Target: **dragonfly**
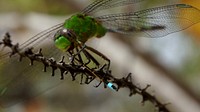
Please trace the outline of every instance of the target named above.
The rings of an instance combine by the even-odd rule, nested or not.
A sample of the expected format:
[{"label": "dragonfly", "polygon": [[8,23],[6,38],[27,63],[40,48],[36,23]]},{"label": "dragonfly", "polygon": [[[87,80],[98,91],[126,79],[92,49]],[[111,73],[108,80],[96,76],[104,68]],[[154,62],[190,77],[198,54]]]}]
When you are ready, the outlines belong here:
[{"label": "dragonfly", "polygon": [[[105,36],[109,32],[122,34],[127,35],[133,35],[137,33],[140,33],[146,37],[155,38],[159,37],[163,37],[169,34],[177,32],[185,29],[199,22],[200,20],[200,10],[190,5],[186,4],[176,4],[156,7],[137,11],[132,11],[124,13],[118,13],[102,15],[94,15],[98,12],[108,10],[112,8],[123,6],[132,5],[145,1],[146,0],[96,0],[89,5],[80,12],[71,16],[62,23],[56,25],[50,28],[39,33],[23,43],[19,47],[20,51],[33,47],[35,49],[43,48],[44,53],[46,56],[58,58],[62,55],[70,54],[70,61],[77,59],[74,57],[81,56],[78,54],[83,53],[86,59],[93,62],[97,66],[102,65],[92,56],[86,52],[87,50],[93,53],[106,60],[107,66],[107,71],[109,71],[110,61],[106,56],[91,47],[86,45],[86,43],[89,39],[94,37],[101,38]],[[0,74],[13,74],[10,76],[5,78],[1,83],[6,89],[2,89],[0,96],[0,102],[4,102],[4,98],[18,93],[11,91],[6,90],[12,88],[21,88],[16,86],[17,83],[23,84],[28,79],[34,78],[38,79],[39,76],[30,74],[32,72],[36,72],[37,65],[33,70],[32,67],[26,67],[22,70],[18,70],[18,66],[14,63],[17,63],[15,59],[3,68],[10,68],[11,64],[15,68],[14,71],[5,71]],[[110,82],[105,82],[102,76],[95,76],[102,82],[104,82],[110,89],[115,89],[115,86]],[[3,62],[7,63],[6,58],[10,56],[10,51],[5,53],[1,53],[0,59],[2,63]],[[37,93],[31,93],[30,96],[33,96]],[[9,82],[5,84],[2,83],[5,81]],[[47,47],[43,46],[45,42]],[[8,77],[9,81],[6,81]],[[47,80],[52,80],[53,78],[49,79]],[[76,49],[76,52],[73,51]],[[50,85],[50,87],[54,85]]]}]

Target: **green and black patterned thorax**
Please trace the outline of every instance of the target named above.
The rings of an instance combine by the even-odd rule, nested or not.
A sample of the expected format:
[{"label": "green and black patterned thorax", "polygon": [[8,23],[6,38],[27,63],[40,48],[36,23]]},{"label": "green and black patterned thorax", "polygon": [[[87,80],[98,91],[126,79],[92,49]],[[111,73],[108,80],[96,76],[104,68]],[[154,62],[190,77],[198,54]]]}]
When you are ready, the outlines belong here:
[{"label": "green and black patterned thorax", "polygon": [[60,30],[58,34],[55,38],[55,42],[56,46],[62,50],[68,50],[69,47],[74,46],[78,46],[78,44],[84,44],[89,38],[94,37],[100,37],[104,36],[107,31],[101,24],[100,22],[89,16],[82,14],[77,14],[72,16],[64,22],[63,29]]}]

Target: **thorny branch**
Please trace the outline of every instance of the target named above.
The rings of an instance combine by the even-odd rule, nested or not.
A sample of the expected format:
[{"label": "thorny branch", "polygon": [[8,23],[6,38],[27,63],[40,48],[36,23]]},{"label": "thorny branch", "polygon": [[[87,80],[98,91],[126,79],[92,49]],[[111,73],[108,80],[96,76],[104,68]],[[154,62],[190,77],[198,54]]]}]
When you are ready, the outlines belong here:
[{"label": "thorny branch", "polygon": [[[6,33],[2,41],[0,41],[0,46],[8,47],[12,50],[9,54],[11,58],[14,55],[19,55],[19,60],[22,61],[22,58],[26,58],[30,59],[31,63],[32,66],[34,61],[36,61],[44,64],[44,72],[46,72],[46,67],[51,67],[52,71],[52,76],[54,76],[56,70],[60,70],[61,80],[64,79],[64,75],[68,73],[70,73],[71,76],[73,81],[76,80],[76,75],[81,75],[81,77],[85,76],[86,77],[84,83],[84,84],[88,84],[98,77],[103,79],[104,86],[106,89],[106,82],[111,82],[116,86],[115,90],[117,91],[121,88],[128,88],[130,91],[129,97],[133,95],[138,94],[142,96],[142,101],[140,102],[144,104],[147,101],[149,101],[154,105],[158,112],[168,112],[170,111],[166,108],[166,104],[161,103],[156,97],[150,94],[146,91],[150,85],[147,85],[146,88],[141,88],[134,84],[132,81],[131,73],[129,73],[126,77],[120,78],[116,78],[112,75],[111,70],[108,71],[104,69],[106,67],[104,66],[103,66],[97,69],[88,67],[87,64],[85,64],[81,62],[78,62],[81,64],[77,64],[72,61],[69,63],[65,63],[64,61],[64,57],[62,57],[61,61],[57,62],[54,58],[48,58],[44,57],[42,53],[42,49],[41,49],[36,53],[35,53],[31,50],[34,48],[28,48],[24,51],[19,50],[19,44],[13,45],[9,33]],[[76,58],[75,59],[76,61],[80,61]],[[81,80],[81,84],[83,84],[82,79]]]}]

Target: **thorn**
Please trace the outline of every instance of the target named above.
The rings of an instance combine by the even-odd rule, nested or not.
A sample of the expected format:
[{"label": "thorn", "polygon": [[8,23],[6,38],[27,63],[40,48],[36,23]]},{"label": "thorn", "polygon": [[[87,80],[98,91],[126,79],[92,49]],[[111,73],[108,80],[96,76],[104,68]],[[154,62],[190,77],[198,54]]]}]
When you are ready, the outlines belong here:
[{"label": "thorn", "polygon": [[43,56],[41,47],[36,54],[35,52],[35,56]]},{"label": "thorn", "polygon": [[83,75],[85,74],[81,73],[81,79],[80,83],[81,85],[84,84],[83,81]]},{"label": "thorn", "polygon": [[51,68],[52,68],[52,76],[55,76],[55,70],[58,68],[55,66],[56,62],[54,58],[50,58],[49,60]]},{"label": "thorn", "polygon": [[135,89],[136,88],[132,88],[131,87],[129,96],[135,95],[137,93]]},{"label": "thorn", "polygon": [[26,55],[33,55],[34,54],[33,51],[33,47],[29,48],[27,48],[24,53]]},{"label": "thorn", "polygon": [[169,112],[166,107],[168,105],[172,103],[167,103],[165,104],[158,105],[154,106],[157,107],[157,111],[160,112]]},{"label": "thorn", "polygon": [[4,46],[12,47],[12,42],[10,38],[10,34],[8,33],[6,33],[4,37],[3,42]]},{"label": "thorn", "polygon": [[64,62],[65,56],[62,56],[61,61],[60,59],[59,63],[66,63]]},{"label": "thorn", "polygon": [[30,66],[32,66],[34,61],[34,59],[30,59],[31,63],[30,61]]},{"label": "thorn", "polygon": [[132,73],[129,73],[125,78],[126,81],[128,82],[132,82]]},{"label": "thorn", "polygon": [[72,77],[72,81],[75,81],[76,79],[76,77],[77,73],[75,73],[72,71],[70,71],[71,77]]},{"label": "thorn", "polygon": [[148,84],[147,85],[144,89],[141,90],[144,91],[145,91],[152,85]]},{"label": "thorn", "polygon": [[67,75],[69,71],[66,71],[65,74]]},{"label": "thorn", "polygon": [[49,63],[48,63],[46,58],[45,57],[41,57],[41,61],[42,61],[44,68],[43,66],[43,71],[46,72],[47,72],[47,67],[49,67]]},{"label": "thorn", "polygon": [[47,67],[48,66],[44,65],[43,72],[47,72]]},{"label": "thorn", "polygon": [[61,74],[61,78],[59,79],[64,80],[64,74],[65,70],[60,70]]},{"label": "thorn", "polygon": [[12,45],[11,47],[12,51],[10,55],[10,57],[11,57],[17,53],[18,53],[19,49],[18,51],[19,46],[18,42],[16,45]]},{"label": "thorn", "polygon": [[151,95],[147,94],[146,90],[152,85],[150,85],[148,84],[145,88],[141,90],[142,99],[141,103],[142,103],[143,106],[144,104],[147,100],[149,100],[150,97],[149,96]]},{"label": "thorn", "polygon": [[20,54],[19,61],[20,62],[21,62],[23,58],[22,54],[21,56]]},{"label": "thorn", "polygon": [[9,38],[11,37],[8,31],[7,33],[6,31],[5,36]]}]

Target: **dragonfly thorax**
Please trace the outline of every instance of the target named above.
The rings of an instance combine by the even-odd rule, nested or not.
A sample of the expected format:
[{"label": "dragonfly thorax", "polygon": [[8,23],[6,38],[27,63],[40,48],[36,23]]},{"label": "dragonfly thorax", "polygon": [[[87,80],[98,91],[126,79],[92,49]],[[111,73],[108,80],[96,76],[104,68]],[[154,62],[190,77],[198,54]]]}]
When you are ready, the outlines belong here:
[{"label": "dragonfly thorax", "polygon": [[64,22],[63,27],[62,29],[58,30],[55,36],[54,37],[56,47],[62,50],[66,51],[73,48],[85,43],[87,40],[93,37],[97,37],[99,38],[104,36],[107,31],[106,28],[105,28],[101,25],[100,21],[95,20],[94,18],[83,14],[77,14],[72,16]]}]

